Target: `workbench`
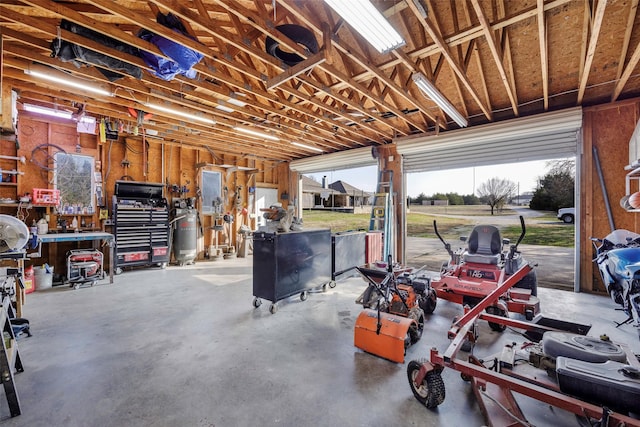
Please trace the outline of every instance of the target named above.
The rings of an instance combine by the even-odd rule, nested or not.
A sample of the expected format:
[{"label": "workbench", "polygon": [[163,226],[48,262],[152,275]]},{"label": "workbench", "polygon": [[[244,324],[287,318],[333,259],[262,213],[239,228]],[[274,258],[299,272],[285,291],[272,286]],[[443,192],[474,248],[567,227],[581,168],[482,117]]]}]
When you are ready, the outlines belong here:
[{"label": "workbench", "polygon": [[39,244],[38,251],[39,255],[41,252],[41,245],[45,243],[78,242],[81,241],[101,241],[109,246],[109,283],[113,284],[114,266],[114,252],[115,242],[114,235],[106,232],[76,232],[72,233],[50,233],[42,235],[38,235],[38,240]]}]

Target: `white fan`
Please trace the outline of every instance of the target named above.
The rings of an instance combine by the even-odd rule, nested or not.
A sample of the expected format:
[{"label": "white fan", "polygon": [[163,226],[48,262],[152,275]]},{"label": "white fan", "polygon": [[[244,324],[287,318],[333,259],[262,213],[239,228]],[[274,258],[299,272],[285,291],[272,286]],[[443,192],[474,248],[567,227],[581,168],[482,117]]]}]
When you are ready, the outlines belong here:
[{"label": "white fan", "polygon": [[9,215],[0,214],[0,253],[11,251],[17,251],[22,249],[27,243],[29,239],[29,230],[25,223],[17,218]]}]

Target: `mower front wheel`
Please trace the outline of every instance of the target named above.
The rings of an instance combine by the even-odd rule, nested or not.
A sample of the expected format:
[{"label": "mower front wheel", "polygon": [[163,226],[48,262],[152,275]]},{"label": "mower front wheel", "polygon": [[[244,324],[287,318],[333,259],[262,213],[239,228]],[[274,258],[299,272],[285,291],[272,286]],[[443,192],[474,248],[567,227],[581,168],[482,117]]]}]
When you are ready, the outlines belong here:
[{"label": "mower front wheel", "polygon": [[[490,306],[486,308],[486,313],[494,315],[504,317],[508,317],[507,311],[499,306]],[[505,324],[498,323],[489,321],[488,323],[490,327],[493,331],[499,332],[503,332],[506,328]]]},{"label": "mower front wheel", "polygon": [[409,362],[407,369],[407,375],[410,386],[415,398],[430,409],[435,408],[443,402],[445,398],[445,386],[440,371],[436,370],[432,370],[427,373],[421,384],[416,384],[415,380],[423,364],[427,362],[423,359],[417,361],[413,360]]}]

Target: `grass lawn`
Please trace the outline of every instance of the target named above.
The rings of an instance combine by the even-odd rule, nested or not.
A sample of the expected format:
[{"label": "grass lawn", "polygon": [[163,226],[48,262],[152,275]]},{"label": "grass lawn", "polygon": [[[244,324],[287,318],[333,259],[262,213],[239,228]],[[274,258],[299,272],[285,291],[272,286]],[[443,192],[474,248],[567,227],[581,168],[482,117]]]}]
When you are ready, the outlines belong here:
[{"label": "grass lawn", "polygon": [[[477,205],[475,206],[455,206],[439,207],[428,206],[411,207],[411,211],[407,215],[407,236],[414,237],[436,238],[433,225],[435,218],[439,233],[448,241],[455,241],[461,236],[468,235],[476,222],[466,218],[457,218],[456,216],[472,217],[477,216],[490,216],[490,207]],[[526,234],[523,244],[569,247],[574,247],[574,227],[563,223],[556,218],[554,213],[550,213],[527,222],[525,218]],[[309,211],[305,210],[303,214],[304,227],[308,229],[317,228],[330,228],[333,233],[352,230],[368,230],[370,214],[355,214],[325,211]],[[519,222],[512,224],[502,224],[498,221],[495,225],[500,229],[503,237],[509,238],[515,243],[520,234],[521,230]],[[497,212],[495,216],[516,215],[514,211],[505,208],[502,212]],[[491,219],[487,218],[486,223],[491,225]]]}]

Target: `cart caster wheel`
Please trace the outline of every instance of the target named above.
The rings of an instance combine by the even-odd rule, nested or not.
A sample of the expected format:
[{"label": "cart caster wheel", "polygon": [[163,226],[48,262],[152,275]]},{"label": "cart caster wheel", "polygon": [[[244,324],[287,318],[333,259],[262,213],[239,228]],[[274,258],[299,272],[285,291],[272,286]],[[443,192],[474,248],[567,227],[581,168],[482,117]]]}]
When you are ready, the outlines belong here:
[{"label": "cart caster wheel", "polygon": [[92,281],[91,280],[90,285],[92,288],[95,284],[96,286],[97,281]]},{"label": "cart caster wheel", "polygon": [[415,398],[428,408],[433,409],[443,402],[445,398],[445,386],[440,371],[434,370],[428,372],[423,380],[421,384],[416,384],[415,379],[417,376],[423,363],[426,363],[426,360],[421,360],[417,361],[413,360],[409,362],[407,369],[407,375],[410,386]]},{"label": "cart caster wheel", "polygon": [[115,272],[116,275],[119,275],[123,273],[123,269],[121,267],[117,267],[114,272]]},{"label": "cart caster wheel", "polygon": [[160,263],[159,266],[162,269],[166,269],[167,265],[167,263]]},{"label": "cart caster wheel", "polygon": [[308,297],[308,292],[306,291],[304,291],[300,293],[300,300],[302,301],[306,301]]},{"label": "cart caster wheel", "polygon": [[260,307],[262,303],[261,299],[257,298],[254,298],[253,303],[254,308],[256,308]]},{"label": "cart caster wheel", "polygon": [[337,284],[335,281],[330,281],[329,283],[329,287],[331,288],[335,288]]},{"label": "cart caster wheel", "polygon": [[274,302],[269,308],[269,310],[271,314],[275,314],[277,312],[278,308],[276,304]]},{"label": "cart caster wheel", "polygon": [[328,285],[327,284],[323,284],[321,290],[322,288],[322,292],[327,292],[328,288]]},{"label": "cart caster wheel", "polygon": [[73,289],[76,290],[78,290],[80,288],[80,284],[79,283],[75,283],[77,284],[73,285]]}]

